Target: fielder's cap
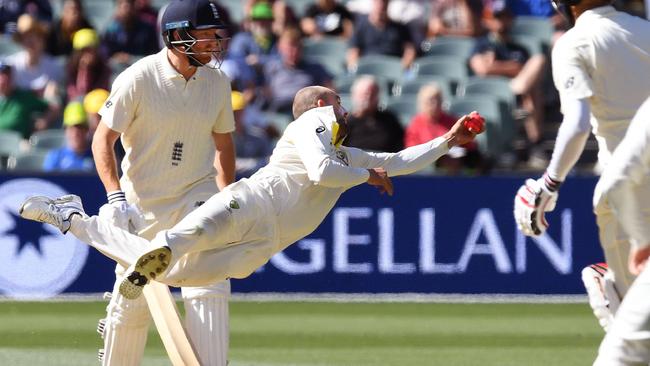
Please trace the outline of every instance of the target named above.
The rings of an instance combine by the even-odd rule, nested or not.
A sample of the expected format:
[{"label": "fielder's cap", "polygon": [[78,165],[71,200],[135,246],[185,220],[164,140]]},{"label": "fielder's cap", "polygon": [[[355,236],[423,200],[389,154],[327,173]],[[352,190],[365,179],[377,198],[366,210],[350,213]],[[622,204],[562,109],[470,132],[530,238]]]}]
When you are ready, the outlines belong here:
[{"label": "fielder's cap", "polygon": [[12,66],[4,61],[0,61],[0,73],[11,74],[12,72]]},{"label": "fielder's cap", "polygon": [[87,125],[87,116],[82,103],[77,101],[73,101],[66,106],[64,110],[63,121],[63,125],[67,127],[83,125]]},{"label": "fielder's cap", "polygon": [[73,48],[76,50],[80,50],[89,47],[97,47],[99,44],[99,37],[96,31],[92,29],[88,28],[77,30],[74,34],[72,41]]},{"label": "fielder's cap", "polygon": [[258,2],[251,8],[250,18],[254,20],[273,20],[274,17],[271,5],[267,2]]},{"label": "fielder's cap", "polygon": [[173,29],[183,28],[196,29],[225,29],[226,27],[220,16],[216,5],[208,0],[173,0],[165,9],[164,13],[161,20],[161,28],[163,32]]},{"label": "fielder's cap", "polygon": [[107,90],[98,88],[91,91],[86,94],[83,100],[83,106],[86,113],[90,114],[94,114],[98,113],[108,98],[110,93]]},{"label": "fielder's cap", "polygon": [[238,91],[232,91],[231,95],[231,99],[232,107],[233,111],[238,111],[244,109],[246,106],[246,102],[244,97],[242,93]]}]

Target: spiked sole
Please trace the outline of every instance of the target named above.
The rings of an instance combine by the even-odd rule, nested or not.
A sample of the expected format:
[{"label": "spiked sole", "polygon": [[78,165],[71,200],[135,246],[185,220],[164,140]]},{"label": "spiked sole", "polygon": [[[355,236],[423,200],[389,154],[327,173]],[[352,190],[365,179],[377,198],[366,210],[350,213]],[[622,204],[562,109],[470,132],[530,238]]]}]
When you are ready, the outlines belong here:
[{"label": "spiked sole", "polygon": [[142,294],[143,288],[150,280],[154,280],[156,276],[164,272],[169,265],[171,257],[171,251],[169,247],[161,247],[153,250],[141,256],[137,261],[132,271],[122,281],[119,287],[119,293],[127,299],[136,299]]}]

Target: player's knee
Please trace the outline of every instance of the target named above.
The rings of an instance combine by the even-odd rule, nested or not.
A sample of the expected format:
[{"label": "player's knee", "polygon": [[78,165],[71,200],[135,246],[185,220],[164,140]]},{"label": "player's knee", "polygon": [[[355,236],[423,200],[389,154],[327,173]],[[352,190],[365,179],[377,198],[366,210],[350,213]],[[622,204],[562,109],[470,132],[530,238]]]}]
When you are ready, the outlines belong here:
[{"label": "player's knee", "polygon": [[107,307],[107,323],[114,325],[125,324],[131,327],[139,327],[148,325],[151,318],[145,298],[143,297],[133,300],[129,300],[118,294],[117,296],[114,295]]}]

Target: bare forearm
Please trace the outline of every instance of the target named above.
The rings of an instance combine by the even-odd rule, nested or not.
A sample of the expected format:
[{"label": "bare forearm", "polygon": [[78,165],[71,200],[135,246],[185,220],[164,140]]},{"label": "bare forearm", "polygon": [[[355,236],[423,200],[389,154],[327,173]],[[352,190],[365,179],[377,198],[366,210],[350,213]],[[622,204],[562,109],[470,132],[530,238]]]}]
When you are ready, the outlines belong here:
[{"label": "bare forearm", "polygon": [[214,165],[217,170],[216,182],[219,189],[221,190],[235,181],[235,152],[234,145],[229,146],[222,146],[216,152]]},{"label": "bare forearm", "polygon": [[117,168],[117,161],[113,147],[115,146],[108,141],[104,141],[97,139],[92,142],[92,150],[96,168],[99,176],[107,192],[109,192],[121,189],[119,179]]}]

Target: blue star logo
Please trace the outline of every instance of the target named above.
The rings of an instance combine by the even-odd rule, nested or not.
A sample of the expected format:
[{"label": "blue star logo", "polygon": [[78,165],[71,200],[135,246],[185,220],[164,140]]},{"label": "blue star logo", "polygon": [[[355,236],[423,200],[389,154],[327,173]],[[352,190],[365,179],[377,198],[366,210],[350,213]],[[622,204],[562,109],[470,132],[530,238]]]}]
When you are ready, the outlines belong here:
[{"label": "blue star logo", "polygon": [[32,246],[42,257],[43,253],[41,248],[41,244],[40,240],[44,237],[50,236],[54,236],[53,234],[45,230],[42,223],[24,219],[10,212],[8,213],[13,219],[15,226],[10,230],[5,232],[4,235],[13,235],[17,237],[19,242],[15,255],[19,256],[23,250],[28,246]]}]

